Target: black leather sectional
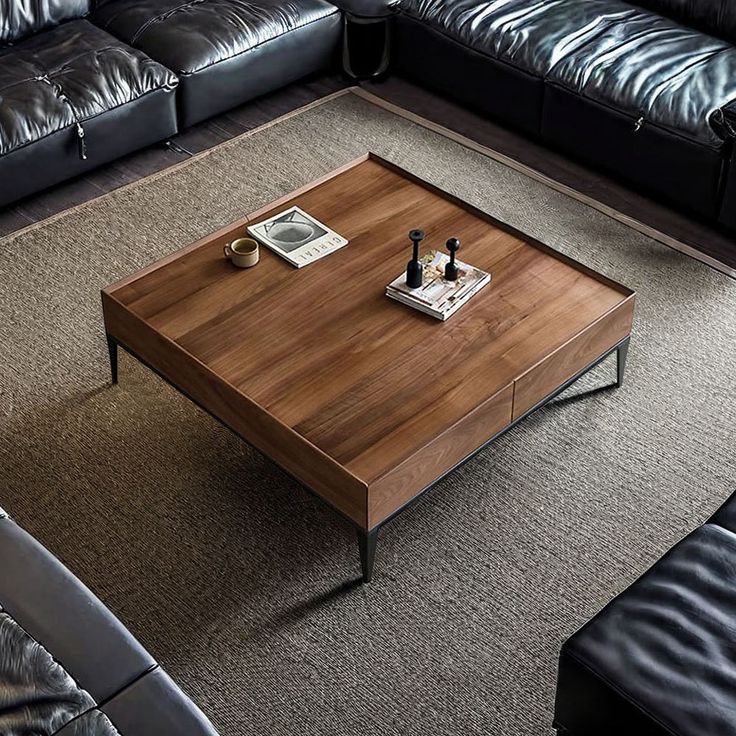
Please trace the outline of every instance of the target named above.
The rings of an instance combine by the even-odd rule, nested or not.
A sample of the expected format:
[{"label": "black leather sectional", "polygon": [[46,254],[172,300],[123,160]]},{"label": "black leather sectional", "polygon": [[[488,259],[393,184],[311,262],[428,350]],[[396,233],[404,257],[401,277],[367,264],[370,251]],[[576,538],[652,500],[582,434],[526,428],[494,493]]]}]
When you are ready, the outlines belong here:
[{"label": "black leather sectional", "polygon": [[0,509],[0,735],[9,736],[216,736],[216,732],[206,718],[107,608],[53,556]]},{"label": "black leather sectional", "polygon": [[736,736],[736,498],[735,494],[704,524],[681,541],[641,577],[564,644],[560,658],[555,723],[560,735],[580,736]]},{"label": "black leather sectional", "polygon": [[370,12],[368,0],[341,0],[338,5],[321,0],[286,2],[275,0],[4,0],[0,5],[0,206],[82,173],[132,151],[173,136],[181,129],[338,61],[342,36],[343,8],[357,13]]},{"label": "black leather sectional", "polygon": [[546,0],[402,0],[396,22],[393,49],[394,70],[445,92],[549,144],[626,179],[634,185],[726,227],[736,227],[736,170],[731,162],[736,106],[736,3],[719,0]]},{"label": "black leather sectional", "polygon": [[323,0],[302,0],[298,2],[227,0],[139,0],[98,0],[98,5],[90,20],[102,29],[173,71],[179,81],[178,98],[179,126],[186,127],[327,66],[333,61],[341,35],[341,14],[336,6]]},{"label": "black leather sectional", "polygon": [[[177,131],[340,60],[351,70],[390,61],[390,70],[440,90],[552,146],[622,177],[633,185],[726,228],[736,229],[736,166],[731,162],[736,124],[736,5],[720,0],[405,0],[33,0],[7,0],[0,18],[0,206],[133,150],[174,135]],[[360,33],[390,15],[390,55],[384,53],[385,33]],[[343,39],[355,48],[340,50]]]}]

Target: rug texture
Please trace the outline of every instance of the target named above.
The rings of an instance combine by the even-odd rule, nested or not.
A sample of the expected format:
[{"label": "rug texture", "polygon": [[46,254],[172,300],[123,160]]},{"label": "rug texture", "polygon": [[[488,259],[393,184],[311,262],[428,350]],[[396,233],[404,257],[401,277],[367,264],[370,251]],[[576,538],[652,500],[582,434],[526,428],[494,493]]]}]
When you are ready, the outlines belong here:
[{"label": "rug texture", "polygon": [[[736,486],[736,282],[496,162],[348,93],[218,148],[186,165],[101,198],[44,224],[0,241],[0,505],[59,557],[102,598],[211,718],[223,735],[279,735],[549,734],[558,654],[562,641],[713,510]],[[382,530],[374,584],[361,588],[355,537],[350,526],[275,467],[129,357],[122,355],[120,386],[110,387],[99,300],[99,288],[368,151],[374,151],[638,291],[638,304],[625,387],[553,404],[529,418],[436,487],[421,503]],[[608,360],[572,392],[611,383],[616,367]]]}]

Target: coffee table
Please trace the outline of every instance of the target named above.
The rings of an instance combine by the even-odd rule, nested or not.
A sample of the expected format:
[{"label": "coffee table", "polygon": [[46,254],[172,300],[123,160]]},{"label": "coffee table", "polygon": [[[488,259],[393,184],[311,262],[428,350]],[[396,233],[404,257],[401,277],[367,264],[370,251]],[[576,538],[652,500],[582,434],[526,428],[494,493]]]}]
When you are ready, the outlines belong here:
[{"label": "coffee table", "polygon": [[[121,346],[326,501],[356,526],[364,581],[371,581],[379,529],[447,474],[556,395],[613,352],[617,350],[617,386],[622,383],[634,311],[635,293],[372,153],[368,154],[101,291],[113,382],[117,382],[117,348]],[[493,281],[446,322],[441,322],[385,297],[383,288],[404,269],[411,252],[407,234],[412,227],[426,230],[425,246],[439,248],[452,235],[462,240],[461,259],[493,273]],[[245,233],[245,226],[296,204],[350,240],[343,249],[299,271],[263,247],[258,266],[239,270],[223,257],[223,244]]]}]

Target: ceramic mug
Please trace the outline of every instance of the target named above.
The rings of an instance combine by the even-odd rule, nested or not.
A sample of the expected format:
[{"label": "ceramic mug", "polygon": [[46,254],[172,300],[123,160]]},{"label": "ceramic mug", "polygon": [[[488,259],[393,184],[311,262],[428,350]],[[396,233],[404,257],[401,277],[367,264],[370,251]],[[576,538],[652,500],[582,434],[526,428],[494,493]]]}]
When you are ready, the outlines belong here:
[{"label": "ceramic mug", "polygon": [[258,242],[250,238],[239,238],[224,246],[224,255],[231,260],[234,265],[241,268],[248,268],[257,264],[259,260],[259,247]]}]

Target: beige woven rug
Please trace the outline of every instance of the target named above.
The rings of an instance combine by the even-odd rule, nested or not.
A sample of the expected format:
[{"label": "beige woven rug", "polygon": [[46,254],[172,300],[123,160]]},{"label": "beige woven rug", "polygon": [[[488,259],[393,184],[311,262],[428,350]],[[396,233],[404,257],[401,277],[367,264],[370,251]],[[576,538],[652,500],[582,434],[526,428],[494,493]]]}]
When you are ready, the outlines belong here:
[{"label": "beige woven rug", "polygon": [[[502,734],[512,736],[549,733],[558,653],[562,640],[700,521],[736,486],[736,282],[513,170],[347,91],[178,166],[0,241],[0,504],[54,552],[112,608],[226,735]],[[359,572],[354,534],[344,521],[132,359],[122,358],[120,386],[110,388],[99,301],[99,288],[371,149],[638,291],[638,309],[625,387],[558,403],[531,417],[437,487],[425,500],[382,531],[375,583],[365,588],[353,584]],[[610,383],[615,367],[605,363],[585,385]]]}]

